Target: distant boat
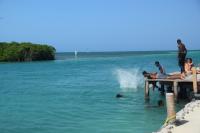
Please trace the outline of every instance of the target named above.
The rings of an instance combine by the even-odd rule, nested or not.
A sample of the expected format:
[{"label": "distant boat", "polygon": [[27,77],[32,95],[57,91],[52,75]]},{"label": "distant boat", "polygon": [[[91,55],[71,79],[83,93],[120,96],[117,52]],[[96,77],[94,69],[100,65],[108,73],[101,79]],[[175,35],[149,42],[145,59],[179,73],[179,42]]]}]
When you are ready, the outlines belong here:
[{"label": "distant boat", "polygon": [[78,53],[75,49],[75,52],[74,53],[75,57],[77,57]]}]

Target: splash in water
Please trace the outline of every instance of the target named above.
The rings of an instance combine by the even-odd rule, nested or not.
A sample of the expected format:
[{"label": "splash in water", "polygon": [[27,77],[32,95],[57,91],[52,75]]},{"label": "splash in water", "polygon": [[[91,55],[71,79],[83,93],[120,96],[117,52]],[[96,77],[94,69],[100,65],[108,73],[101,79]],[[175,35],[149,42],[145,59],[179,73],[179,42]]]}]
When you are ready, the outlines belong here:
[{"label": "splash in water", "polygon": [[142,84],[142,80],[141,73],[140,74],[138,69],[117,69],[115,73],[116,73],[117,79],[119,83],[121,89],[126,92],[127,91],[137,91],[137,88]]}]

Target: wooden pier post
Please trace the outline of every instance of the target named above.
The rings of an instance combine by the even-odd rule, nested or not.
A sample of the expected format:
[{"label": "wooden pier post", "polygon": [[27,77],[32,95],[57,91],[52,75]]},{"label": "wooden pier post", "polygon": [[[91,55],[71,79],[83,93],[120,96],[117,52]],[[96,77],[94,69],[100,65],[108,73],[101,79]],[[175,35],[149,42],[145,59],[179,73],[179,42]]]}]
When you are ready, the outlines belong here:
[{"label": "wooden pier post", "polygon": [[174,97],[174,99],[177,103],[178,99],[178,84],[175,80],[173,83]]},{"label": "wooden pier post", "polygon": [[168,124],[170,122],[174,122],[176,118],[175,105],[174,98],[174,94],[172,93],[166,93],[166,98],[167,112],[167,119],[165,124]]},{"label": "wooden pier post", "polygon": [[196,68],[194,66],[192,69],[193,76],[192,80],[193,78],[193,90],[194,94],[197,94],[197,75]]},{"label": "wooden pier post", "polygon": [[149,81],[146,80],[145,83],[145,100],[149,100]]}]

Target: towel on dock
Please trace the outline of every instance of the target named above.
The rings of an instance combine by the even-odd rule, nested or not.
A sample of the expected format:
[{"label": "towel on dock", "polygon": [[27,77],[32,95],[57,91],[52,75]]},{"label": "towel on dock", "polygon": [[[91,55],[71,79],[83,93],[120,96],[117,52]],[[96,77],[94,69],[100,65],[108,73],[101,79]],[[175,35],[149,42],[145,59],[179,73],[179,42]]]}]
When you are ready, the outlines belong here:
[{"label": "towel on dock", "polygon": [[[185,79],[186,80],[192,80],[193,76],[194,75],[188,75],[190,76],[186,76]],[[197,81],[200,81],[200,74],[197,74]]]}]

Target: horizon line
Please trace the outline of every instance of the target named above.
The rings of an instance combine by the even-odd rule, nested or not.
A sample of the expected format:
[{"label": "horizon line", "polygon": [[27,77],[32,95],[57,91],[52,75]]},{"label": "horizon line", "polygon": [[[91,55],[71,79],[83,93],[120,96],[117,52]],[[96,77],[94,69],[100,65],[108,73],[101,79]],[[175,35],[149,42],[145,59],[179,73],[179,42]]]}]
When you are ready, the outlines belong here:
[{"label": "horizon line", "polygon": [[[75,53],[73,52],[77,51],[79,53],[101,53],[116,52],[176,52],[179,50],[137,50],[127,51],[129,50],[125,51],[116,51],[118,50],[114,51],[116,50],[112,51],[107,50],[109,51],[80,51],[75,50],[75,51],[59,51],[55,53]],[[190,49],[192,50],[187,50],[190,51],[200,51],[200,49]]]}]

